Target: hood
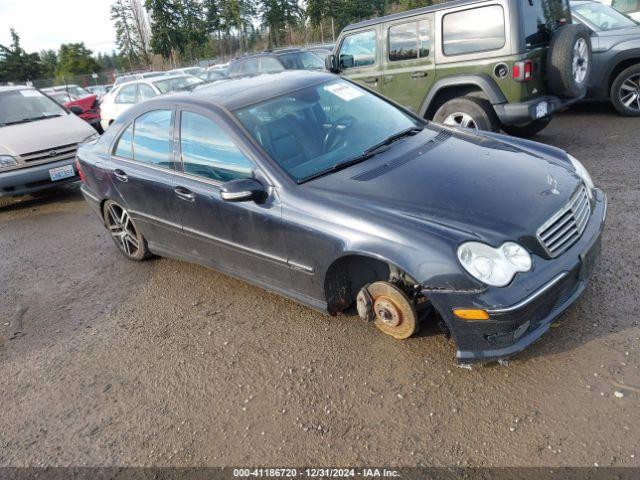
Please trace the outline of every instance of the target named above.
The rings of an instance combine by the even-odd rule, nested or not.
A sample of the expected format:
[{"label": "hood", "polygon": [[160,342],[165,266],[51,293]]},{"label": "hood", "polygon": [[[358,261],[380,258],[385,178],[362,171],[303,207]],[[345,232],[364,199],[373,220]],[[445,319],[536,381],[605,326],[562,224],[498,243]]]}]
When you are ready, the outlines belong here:
[{"label": "hood", "polygon": [[49,149],[80,142],[96,132],[91,126],[73,114],[66,114],[62,116],[26,123],[0,127],[0,154],[10,155],[15,157],[32,152]]},{"label": "hood", "polygon": [[73,105],[81,107],[83,110],[85,112],[91,109],[98,98],[97,95],[91,95],[73,100],[65,103],[64,106],[68,108]]},{"label": "hood", "polygon": [[385,153],[339,172],[322,177],[303,185],[327,204],[340,203],[340,210],[352,211],[358,219],[367,218],[382,225],[393,223],[404,226],[408,223],[425,224],[441,229],[461,231],[468,235],[496,243],[511,240],[531,239],[539,227],[569,201],[581,182],[568,161],[553,157],[544,151],[550,147],[542,146],[540,151],[533,150],[526,141],[527,149],[517,146],[511,138],[501,141],[498,135],[492,137],[453,130],[443,130],[436,134],[426,130],[420,134],[397,143]]}]

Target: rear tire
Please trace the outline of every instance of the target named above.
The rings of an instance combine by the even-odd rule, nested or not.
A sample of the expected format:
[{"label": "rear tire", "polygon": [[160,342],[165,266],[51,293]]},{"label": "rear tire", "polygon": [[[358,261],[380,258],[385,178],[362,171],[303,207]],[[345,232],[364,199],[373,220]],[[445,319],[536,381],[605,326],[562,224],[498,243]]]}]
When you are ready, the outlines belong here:
[{"label": "rear tire", "polygon": [[502,130],[506,133],[513,136],[525,138],[529,138],[534,136],[548,126],[551,121],[551,117],[535,120],[529,123],[521,125],[502,125]]},{"label": "rear tire", "polygon": [[137,228],[124,207],[111,200],[107,200],[103,206],[103,216],[105,224],[114,242],[118,248],[128,259],[136,261],[142,261],[151,256],[146,240]]},{"label": "rear tire", "polygon": [[[636,64],[624,70],[617,76],[612,85],[610,93],[611,102],[616,110],[623,116],[637,117],[640,116],[640,64]],[[626,105],[627,101],[630,105]]]},{"label": "rear tire", "polygon": [[433,118],[433,121],[447,125],[481,130],[495,132],[499,132],[500,128],[499,122],[492,106],[489,101],[478,97],[465,96],[450,100],[441,105],[437,110]]},{"label": "rear tire", "polygon": [[547,60],[547,83],[551,92],[563,98],[574,98],[582,96],[586,93],[592,62],[592,52],[590,36],[587,30],[584,26],[576,24],[567,24],[558,29],[553,36],[548,49]]}]

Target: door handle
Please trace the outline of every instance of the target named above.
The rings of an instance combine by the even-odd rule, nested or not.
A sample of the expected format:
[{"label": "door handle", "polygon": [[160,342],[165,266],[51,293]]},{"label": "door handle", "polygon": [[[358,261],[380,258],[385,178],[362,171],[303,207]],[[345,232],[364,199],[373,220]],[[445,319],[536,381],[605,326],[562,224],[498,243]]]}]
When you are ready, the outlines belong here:
[{"label": "door handle", "polygon": [[368,78],[364,78],[363,81],[368,84],[373,84],[378,82],[378,78],[376,77],[366,77]]},{"label": "door handle", "polygon": [[428,76],[428,72],[415,72],[411,74],[411,78],[414,79],[426,77]]},{"label": "door handle", "polygon": [[178,187],[174,188],[174,191],[177,196],[183,200],[193,202],[195,199],[195,193],[184,187]]},{"label": "door handle", "polygon": [[119,169],[115,169],[113,172],[115,177],[119,180],[123,182],[127,182],[128,181],[128,177],[126,173],[123,170]]}]

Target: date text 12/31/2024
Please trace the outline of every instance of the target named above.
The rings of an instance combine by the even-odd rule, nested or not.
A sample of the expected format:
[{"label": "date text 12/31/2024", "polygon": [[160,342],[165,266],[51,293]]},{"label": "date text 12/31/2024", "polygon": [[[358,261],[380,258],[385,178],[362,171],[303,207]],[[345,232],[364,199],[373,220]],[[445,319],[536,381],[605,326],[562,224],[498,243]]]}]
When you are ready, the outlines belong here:
[{"label": "date text 12/31/2024", "polygon": [[298,477],[319,478],[350,478],[354,477],[369,478],[392,478],[401,476],[397,470],[382,468],[362,468],[358,469],[350,468],[307,468],[303,469],[287,468],[239,468],[233,470],[233,476],[240,478],[262,477],[263,478],[294,478]]}]

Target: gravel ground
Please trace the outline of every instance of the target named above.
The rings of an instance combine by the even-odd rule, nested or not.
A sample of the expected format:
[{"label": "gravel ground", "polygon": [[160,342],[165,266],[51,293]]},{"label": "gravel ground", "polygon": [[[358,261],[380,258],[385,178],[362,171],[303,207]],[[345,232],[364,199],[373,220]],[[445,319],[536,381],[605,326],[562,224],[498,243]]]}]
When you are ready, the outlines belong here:
[{"label": "gravel ground", "polygon": [[639,278],[640,138],[637,133],[640,120],[619,118],[607,105],[587,104],[558,116],[538,140],[565,148],[582,160],[609,197],[610,209],[601,262],[586,293],[537,344],[508,364],[461,369],[454,364],[454,346],[433,327],[404,342],[392,340],[352,316],[329,317],[206,268],[164,259],[135,264],[122,258],[74,186],[40,197],[2,200],[0,212],[0,465],[24,465],[269,466],[419,465],[440,466],[640,466],[640,377]]}]

